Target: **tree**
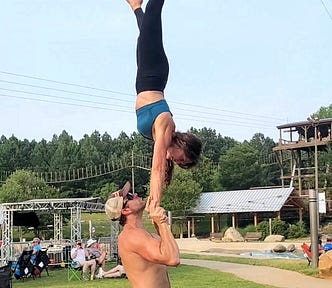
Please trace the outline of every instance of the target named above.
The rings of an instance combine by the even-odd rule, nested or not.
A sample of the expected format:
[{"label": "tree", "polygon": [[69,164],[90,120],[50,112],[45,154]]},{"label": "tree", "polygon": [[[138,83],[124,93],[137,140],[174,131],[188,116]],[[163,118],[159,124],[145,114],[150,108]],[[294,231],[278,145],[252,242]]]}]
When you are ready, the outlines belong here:
[{"label": "tree", "polygon": [[272,153],[272,149],[277,145],[270,137],[266,137],[261,133],[256,133],[252,138],[249,143],[257,152],[259,156],[258,160],[260,165],[259,166],[259,170],[257,170],[257,174],[259,174],[259,181],[256,186],[269,186],[280,185],[279,181],[280,173],[279,166],[275,163],[271,163],[267,160]]},{"label": "tree", "polygon": [[119,188],[119,186],[114,183],[107,183],[100,188],[102,189],[97,189],[95,192],[95,196],[100,197],[102,199],[103,203],[105,203],[109,197],[109,195],[113,192],[117,191]]},{"label": "tree", "polygon": [[78,147],[77,142],[73,140],[73,137],[69,135],[66,131],[63,131],[59,136],[59,137],[54,136],[52,141],[54,146],[55,146],[55,150],[53,156],[51,160],[51,163],[53,171],[60,170],[66,170],[70,169],[75,168],[75,165],[76,155],[78,151]]},{"label": "tree", "polygon": [[198,182],[202,188],[202,191],[205,192],[217,191],[221,189],[220,182],[219,184],[218,178],[219,172],[218,167],[217,165],[213,165],[211,160],[209,158],[203,157],[202,158],[198,165],[191,170],[194,178],[196,182]]},{"label": "tree", "polygon": [[217,164],[220,158],[220,156],[225,154],[227,150],[234,146],[235,145],[239,143],[233,139],[229,137],[227,137],[223,138],[221,135],[216,133],[216,130],[210,128],[206,128],[198,129],[199,130],[192,128],[191,127],[190,132],[194,134],[202,141],[203,147],[203,155],[207,158],[208,158],[213,162],[211,163]]},{"label": "tree", "polygon": [[0,201],[3,203],[7,203],[23,201],[33,199],[37,199],[58,198],[58,193],[54,188],[50,187],[41,179],[36,177],[31,171],[25,170],[17,170],[7,179],[5,183],[0,189]]},{"label": "tree", "polygon": [[244,144],[239,144],[228,150],[226,154],[221,158],[220,165],[221,174],[220,177],[221,185],[227,190],[248,189],[253,186],[257,186],[259,183],[259,172],[258,153],[252,146],[247,143],[242,143]]},{"label": "tree", "polygon": [[174,172],[173,180],[170,185],[165,188],[163,193],[163,197],[161,205],[167,210],[172,211],[173,215],[178,216],[186,216],[189,212],[196,204],[202,189],[198,182],[194,180],[192,171],[188,170],[184,170],[178,167],[175,167]]},{"label": "tree", "polygon": [[322,107],[316,112],[311,115],[311,118],[314,119],[318,117],[319,119],[332,118],[332,104],[330,104],[330,105],[326,107]]}]

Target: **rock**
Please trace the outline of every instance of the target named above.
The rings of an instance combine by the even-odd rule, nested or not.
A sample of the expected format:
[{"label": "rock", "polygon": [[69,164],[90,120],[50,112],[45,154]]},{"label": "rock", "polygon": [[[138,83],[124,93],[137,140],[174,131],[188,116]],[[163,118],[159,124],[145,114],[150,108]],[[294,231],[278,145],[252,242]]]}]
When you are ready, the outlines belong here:
[{"label": "rock", "polygon": [[285,241],[285,237],[281,235],[271,235],[267,236],[264,240],[266,242],[283,242]]},{"label": "rock", "polygon": [[318,263],[318,267],[320,276],[324,278],[328,278],[332,277],[332,250],[330,251],[329,251],[320,255]]},{"label": "rock", "polygon": [[291,244],[287,246],[286,251],[289,252],[294,252],[296,249],[295,244]]},{"label": "rock", "polygon": [[225,231],[223,239],[224,242],[244,242],[244,238],[242,236],[235,228],[231,227]]},{"label": "rock", "polygon": [[286,252],[286,247],[284,245],[280,244],[276,245],[273,249],[272,248],[273,252],[277,253],[281,253]]}]

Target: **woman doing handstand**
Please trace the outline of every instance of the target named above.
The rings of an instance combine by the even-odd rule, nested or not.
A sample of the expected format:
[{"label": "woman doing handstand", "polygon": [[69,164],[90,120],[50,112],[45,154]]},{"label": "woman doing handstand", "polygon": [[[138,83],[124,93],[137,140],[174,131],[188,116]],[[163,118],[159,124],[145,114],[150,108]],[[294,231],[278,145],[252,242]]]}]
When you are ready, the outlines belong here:
[{"label": "woman doing handstand", "polygon": [[164,98],[164,89],[166,85],[168,77],[169,69],[168,61],[163,47],[161,15],[164,0],[149,0],[144,13],[141,7],[142,5],[142,0],[126,0],[134,11],[140,33],[137,42],[137,67],[136,86],[137,98],[136,103],[137,127],[139,132],[145,137],[154,141],[153,156],[150,183],[150,194],[146,209],[149,211],[149,204],[151,200],[158,205],[160,204],[164,183],[169,184],[171,179],[174,162],[182,168],[187,169],[197,164],[201,152],[202,146],[201,142],[197,137],[190,133],[181,133],[175,131],[175,125],[168,105]]}]

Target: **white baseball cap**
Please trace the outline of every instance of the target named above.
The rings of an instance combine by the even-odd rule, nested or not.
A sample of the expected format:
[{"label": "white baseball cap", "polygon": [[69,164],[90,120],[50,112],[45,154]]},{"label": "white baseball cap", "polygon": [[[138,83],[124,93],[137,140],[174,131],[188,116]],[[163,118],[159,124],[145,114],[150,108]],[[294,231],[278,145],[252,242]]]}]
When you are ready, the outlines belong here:
[{"label": "white baseball cap", "polygon": [[105,204],[105,211],[107,215],[111,220],[115,221],[119,219],[121,215],[121,212],[123,208],[123,201],[126,196],[131,189],[131,185],[129,181],[127,181],[123,187],[119,190],[111,194],[109,198]]}]

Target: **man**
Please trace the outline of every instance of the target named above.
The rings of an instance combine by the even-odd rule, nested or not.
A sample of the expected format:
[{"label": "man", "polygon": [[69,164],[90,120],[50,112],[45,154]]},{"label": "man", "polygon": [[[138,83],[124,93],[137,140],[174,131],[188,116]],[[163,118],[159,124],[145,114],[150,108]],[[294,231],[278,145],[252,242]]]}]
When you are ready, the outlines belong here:
[{"label": "man", "polygon": [[332,237],[331,235],[327,235],[326,240],[326,242],[323,247],[324,247],[324,251],[326,252],[330,250],[332,250]]},{"label": "man", "polygon": [[101,251],[97,246],[97,241],[93,239],[89,239],[87,242],[87,247],[88,255],[89,259],[93,259],[99,267],[98,276],[100,276],[106,269],[105,270],[106,262],[106,253],[105,251]]},{"label": "man", "polygon": [[89,280],[88,273],[89,275],[89,268],[91,271],[90,280],[93,280],[94,278],[96,267],[96,261],[94,260],[86,260],[88,256],[88,253],[85,248],[84,248],[81,240],[77,240],[76,243],[76,247],[73,247],[71,251],[71,258],[73,261],[73,268],[77,268],[82,267],[83,271],[83,279],[85,280]]},{"label": "man", "polygon": [[149,233],[143,226],[142,216],[146,204],[144,200],[136,195],[129,193],[130,185],[128,181],[122,189],[112,194],[105,205],[106,212],[110,219],[115,220],[120,220],[123,229],[118,238],[119,253],[127,276],[133,288],[170,288],[170,283],[167,271],[167,266],[176,266],[180,263],[179,256],[179,249],[168,225],[168,220],[164,209],[153,202],[151,206],[150,215],[155,225],[158,235]]}]

